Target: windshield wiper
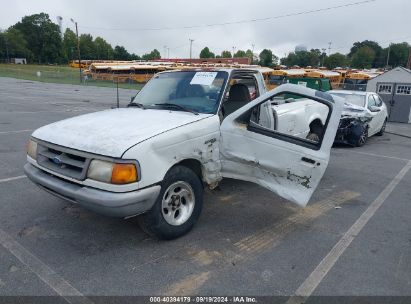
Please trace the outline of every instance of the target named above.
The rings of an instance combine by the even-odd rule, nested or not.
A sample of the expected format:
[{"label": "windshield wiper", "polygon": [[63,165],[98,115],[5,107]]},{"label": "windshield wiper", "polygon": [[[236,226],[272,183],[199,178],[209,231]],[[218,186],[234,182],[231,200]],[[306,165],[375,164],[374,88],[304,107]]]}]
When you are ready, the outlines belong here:
[{"label": "windshield wiper", "polygon": [[156,104],[152,104],[155,106],[163,106],[169,108],[173,108],[181,110],[192,113],[195,115],[199,115],[199,113],[188,108],[177,104],[171,103],[160,103]]},{"label": "windshield wiper", "polygon": [[144,109],[146,109],[146,108],[143,104],[139,103],[131,102],[133,103],[130,103],[126,106],[129,107],[136,107]]}]

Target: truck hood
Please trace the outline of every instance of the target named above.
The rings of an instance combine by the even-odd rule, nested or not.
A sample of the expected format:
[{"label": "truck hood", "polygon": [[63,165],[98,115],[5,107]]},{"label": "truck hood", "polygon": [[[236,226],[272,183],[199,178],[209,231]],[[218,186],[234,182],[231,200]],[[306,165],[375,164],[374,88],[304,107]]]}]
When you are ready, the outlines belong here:
[{"label": "truck hood", "polygon": [[47,125],[36,130],[32,135],[35,138],[58,145],[82,151],[118,158],[130,147],[159,134],[191,123],[212,116],[212,114],[201,114],[197,115],[187,112],[152,109],[125,108],[96,112],[67,119]]}]

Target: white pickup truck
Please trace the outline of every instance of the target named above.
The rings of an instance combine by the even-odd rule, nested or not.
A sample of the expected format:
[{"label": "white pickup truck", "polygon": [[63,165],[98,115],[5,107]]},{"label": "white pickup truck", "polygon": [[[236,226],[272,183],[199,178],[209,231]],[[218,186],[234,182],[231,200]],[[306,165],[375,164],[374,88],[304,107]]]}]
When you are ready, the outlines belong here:
[{"label": "white pickup truck", "polygon": [[59,197],[106,215],[127,218],[136,216],[145,231],[163,239],[172,239],[187,233],[199,218],[202,208],[203,186],[214,188],[225,177],[254,182],[301,206],[305,206],[319,183],[328,164],[330,152],[341,115],[342,102],[326,93],[291,84],[283,85],[267,93],[262,76],[257,69],[216,69],[199,69],[163,72],[152,78],[135,97],[127,108],[112,109],[71,118],[42,127],[34,131],[28,144],[27,163],[24,167],[26,175],[40,187]]}]

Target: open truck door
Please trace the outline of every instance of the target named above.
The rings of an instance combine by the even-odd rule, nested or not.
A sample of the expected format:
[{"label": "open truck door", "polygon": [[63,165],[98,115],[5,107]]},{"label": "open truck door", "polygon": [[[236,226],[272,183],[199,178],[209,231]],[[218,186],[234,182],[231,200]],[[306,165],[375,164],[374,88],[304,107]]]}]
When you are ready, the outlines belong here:
[{"label": "open truck door", "polygon": [[[222,176],[256,183],[301,206],[306,206],[314,191],[317,187],[328,165],[330,153],[341,116],[343,102],[338,98],[326,93],[291,84],[285,84],[259,97],[231,114],[224,119],[221,126],[221,139],[220,148],[222,167]],[[300,122],[306,118],[297,116],[312,110],[313,101],[317,102],[317,108],[326,109],[323,124],[316,122],[315,129],[312,121],[306,121],[305,132],[295,132],[290,124],[291,120]],[[304,111],[293,112],[292,110],[280,111],[282,104],[285,108],[291,102],[300,103]],[[267,109],[272,116],[267,120]]]}]

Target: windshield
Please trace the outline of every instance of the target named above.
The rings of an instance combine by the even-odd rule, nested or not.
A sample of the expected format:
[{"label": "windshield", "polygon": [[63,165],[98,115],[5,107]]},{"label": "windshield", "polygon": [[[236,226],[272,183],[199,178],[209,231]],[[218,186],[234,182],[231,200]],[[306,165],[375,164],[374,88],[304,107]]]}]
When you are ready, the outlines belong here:
[{"label": "windshield", "polygon": [[347,103],[350,103],[359,106],[364,107],[365,105],[366,97],[365,95],[353,94],[335,93],[330,93],[333,95],[344,98]]},{"label": "windshield", "polygon": [[196,71],[182,71],[180,72],[171,72],[158,74],[149,81],[136,96],[133,102],[138,103],[148,108],[152,108],[161,107],[162,104],[166,105],[174,104],[199,113],[215,113],[218,107],[228,75],[228,72],[216,71],[212,72]]},{"label": "windshield", "polygon": [[284,83],[285,77],[286,76],[274,75],[270,75],[269,78],[269,84],[273,84],[280,85]]}]

